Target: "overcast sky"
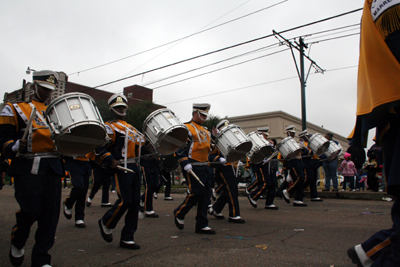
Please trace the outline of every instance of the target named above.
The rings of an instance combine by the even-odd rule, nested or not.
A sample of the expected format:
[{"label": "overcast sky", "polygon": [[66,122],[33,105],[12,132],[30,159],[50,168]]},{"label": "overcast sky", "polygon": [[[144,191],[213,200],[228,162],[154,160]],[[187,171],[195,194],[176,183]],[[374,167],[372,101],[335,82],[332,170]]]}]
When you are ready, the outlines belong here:
[{"label": "overcast sky", "polygon": [[[320,67],[325,70],[324,74],[315,73],[315,69],[311,68],[306,87],[307,121],[347,137],[355,124],[357,70],[359,54],[359,26],[362,10],[318,23],[315,22],[362,8],[365,0],[179,0],[118,0],[20,1],[2,1],[0,10],[1,66],[1,96],[21,87],[22,79],[31,80],[31,76],[24,74],[27,67],[38,70],[48,69],[65,72],[69,77],[69,81],[93,87],[131,76],[135,77],[97,88],[112,92],[121,92],[123,87],[136,84],[154,89],[153,98],[155,103],[167,106],[183,121],[190,120],[192,103],[211,103],[211,114],[222,117],[245,115],[280,110],[301,118],[301,105],[300,84],[291,50],[285,45],[279,45],[279,40],[271,35],[273,30],[281,32],[283,37],[293,42],[295,37],[303,36],[308,48],[304,51]],[[157,70],[155,69],[219,50],[223,50]],[[294,49],[293,52],[299,67],[299,52]],[[305,60],[305,74],[309,72],[310,62]]]}]

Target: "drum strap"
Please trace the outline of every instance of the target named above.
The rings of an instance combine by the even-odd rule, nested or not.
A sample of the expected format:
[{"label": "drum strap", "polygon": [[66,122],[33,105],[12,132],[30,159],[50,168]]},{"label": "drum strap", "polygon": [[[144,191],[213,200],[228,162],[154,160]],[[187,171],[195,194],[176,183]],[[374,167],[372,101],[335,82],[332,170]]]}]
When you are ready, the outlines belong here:
[{"label": "drum strap", "polygon": [[[36,128],[32,128],[33,124],[31,124],[28,130],[28,139],[27,137],[28,145],[28,151],[30,151],[29,147],[30,148],[32,148],[32,136],[33,130],[40,129],[43,127]],[[25,114],[22,110],[20,106],[16,103],[13,104],[13,105],[15,109],[20,116],[22,120],[26,122],[29,120]],[[48,128],[46,121],[36,109],[36,114],[39,119],[39,120],[46,126],[42,128]],[[28,103],[31,108],[31,109],[35,108],[34,104],[31,102]],[[25,129],[20,129],[23,131],[26,129],[24,128]]]},{"label": "drum strap", "polygon": [[124,149],[125,149],[124,154],[125,152],[124,157],[124,167],[127,168],[127,163],[128,143],[129,132],[127,128],[125,128],[126,130],[125,134],[125,138],[124,142],[125,140],[124,144],[125,142]]},{"label": "drum strap", "polygon": [[115,126],[116,125],[110,124],[113,129],[118,132],[122,134],[127,135],[127,132],[129,132],[135,135],[135,140],[133,141],[140,142],[145,142],[145,139],[143,135],[139,132],[135,132],[133,131],[123,124],[119,122],[116,122],[118,125],[125,129],[125,131],[123,131]]},{"label": "drum strap", "polygon": [[[190,124],[193,126],[196,132],[197,138],[199,143],[201,144],[202,142],[200,137],[199,132],[196,126],[191,122]],[[195,139],[194,141],[196,141]]]}]

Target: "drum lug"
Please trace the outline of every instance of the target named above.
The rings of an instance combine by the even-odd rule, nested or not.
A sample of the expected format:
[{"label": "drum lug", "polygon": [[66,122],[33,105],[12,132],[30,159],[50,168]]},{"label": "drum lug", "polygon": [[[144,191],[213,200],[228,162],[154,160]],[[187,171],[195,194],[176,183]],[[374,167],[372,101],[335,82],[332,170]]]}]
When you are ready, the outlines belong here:
[{"label": "drum lug", "polygon": [[165,130],[161,127],[159,130],[156,126],[153,127],[157,136],[159,133],[164,131]]},{"label": "drum lug", "polygon": [[55,122],[50,122],[50,126],[52,130],[52,132],[56,135],[60,134],[59,130],[55,128],[54,123]]}]

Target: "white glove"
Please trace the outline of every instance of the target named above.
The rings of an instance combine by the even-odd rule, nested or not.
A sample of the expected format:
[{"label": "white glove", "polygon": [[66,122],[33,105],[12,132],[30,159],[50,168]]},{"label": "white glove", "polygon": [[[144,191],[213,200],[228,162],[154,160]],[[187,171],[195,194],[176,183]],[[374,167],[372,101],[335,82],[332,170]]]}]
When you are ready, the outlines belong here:
[{"label": "white glove", "polygon": [[184,166],[184,170],[187,172],[190,172],[192,169],[192,165],[190,164],[188,164]]},{"label": "white glove", "polygon": [[221,157],[219,159],[220,163],[225,164],[227,162],[225,158]]},{"label": "white glove", "polygon": [[13,147],[12,148],[13,153],[14,152],[18,152],[19,150],[20,143],[19,138],[15,143]]}]

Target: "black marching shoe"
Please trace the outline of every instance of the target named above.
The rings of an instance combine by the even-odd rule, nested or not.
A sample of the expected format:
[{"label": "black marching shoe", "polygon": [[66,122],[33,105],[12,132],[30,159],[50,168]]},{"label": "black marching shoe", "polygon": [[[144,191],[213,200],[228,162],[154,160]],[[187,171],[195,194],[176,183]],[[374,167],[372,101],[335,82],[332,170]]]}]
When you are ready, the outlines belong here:
[{"label": "black marching shoe", "polygon": [[[17,257],[13,256],[12,253],[12,247],[11,247],[9,253],[9,257],[10,261],[13,266],[21,266],[24,260],[24,254],[21,255],[23,256]],[[25,253],[22,251],[21,249],[22,253]],[[14,245],[10,245],[12,246]]]},{"label": "black marching shoe", "polygon": [[247,195],[247,196],[252,207],[257,208],[257,202],[256,201],[252,199],[250,195]]},{"label": "black marching shoe", "polygon": [[355,249],[355,247],[354,247],[347,249],[347,253],[349,257],[352,261],[352,263],[357,264],[357,267],[363,267],[363,265],[360,260]]},{"label": "black marching shoe", "polygon": [[280,208],[273,204],[270,205],[266,205],[265,208],[266,209],[273,210],[277,210]]},{"label": "black marching shoe", "polygon": [[200,229],[196,229],[195,232],[195,233],[204,234],[216,234],[216,231],[213,229],[207,226],[208,227],[205,227]]},{"label": "black marching shoe", "polygon": [[305,207],[308,205],[306,204],[305,203],[301,201],[297,201],[295,200],[293,204],[293,206],[304,207]]},{"label": "black marching shoe", "polygon": [[234,217],[236,218],[231,218],[230,216],[229,221],[229,222],[241,224],[245,223],[245,220],[243,219],[239,216],[238,217],[240,218]]},{"label": "black marching shoe", "polygon": [[282,196],[286,203],[287,202],[289,205],[290,201],[290,196],[286,189],[285,188],[282,192]]},{"label": "black marching shoe", "polygon": [[88,207],[92,206],[91,205],[92,200],[89,196],[86,202],[86,206]]},{"label": "black marching shoe", "polygon": [[224,215],[220,214],[222,213],[217,213],[216,210],[215,212],[211,206],[208,210],[208,212],[211,216],[212,215],[217,219],[223,219],[225,218]]},{"label": "black marching shoe", "polygon": [[78,220],[76,221],[75,222],[75,226],[78,228],[85,228],[86,226],[83,220]]},{"label": "black marching shoe", "polygon": [[175,215],[174,218],[175,224],[179,230],[183,230],[184,228],[184,220],[182,220],[178,219]]},{"label": "black marching shoe", "polygon": [[[112,230],[107,228],[103,225],[101,218],[98,222],[100,229],[101,235],[105,241],[109,243],[112,242],[113,239]],[[105,228],[107,229],[104,229]]]},{"label": "black marching shoe", "polygon": [[323,202],[323,199],[322,199],[318,197],[316,198],[311,198],[311,201],[314,202]]},{"label": "black marching shoe", "polygon": [[67,208],[65,201],[63,203],[63,213],[65,217],[69,220],[72,218],[72,210]]},{"label": "black marching shoe", "polygon": [[111,203],[101,203],[101,207],[111,207],[114,205]]},{"label": "black marching shoe", "polygon": [[159,218],[159,215],[154,212],[150,213],[145,213],[145,217],[152,218]]},{"label": "black marching shoe", "polygon": [[133,241],[125,241],[121,240],[119,244],[119,245],[121,248],[125,248],[129,249],[134,250],[140,249],[140,246],[138,245]]}]

